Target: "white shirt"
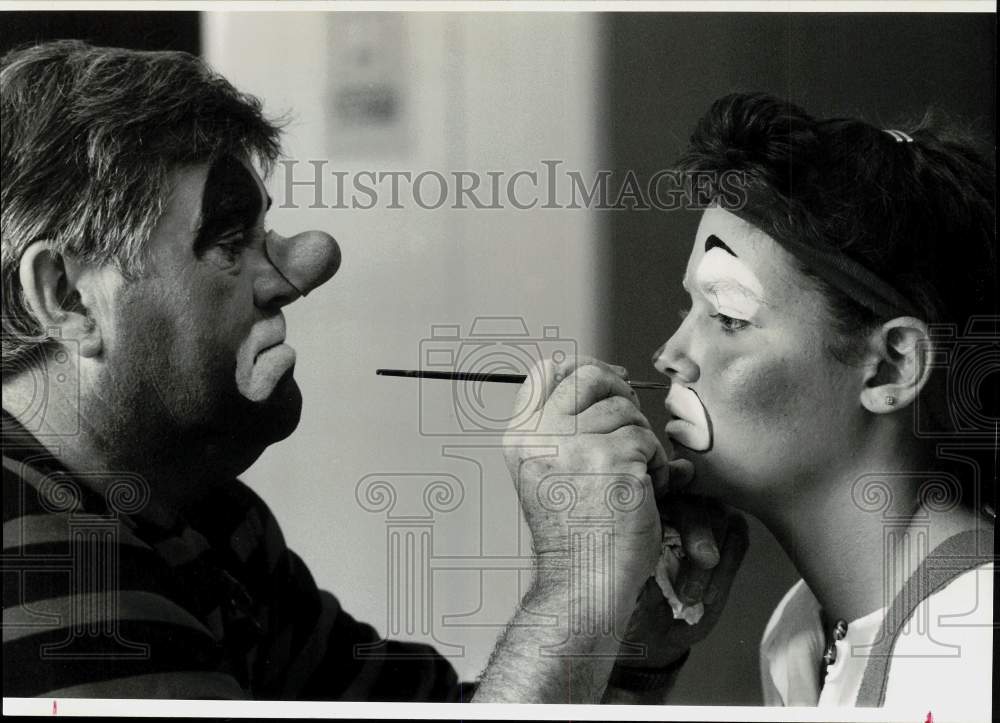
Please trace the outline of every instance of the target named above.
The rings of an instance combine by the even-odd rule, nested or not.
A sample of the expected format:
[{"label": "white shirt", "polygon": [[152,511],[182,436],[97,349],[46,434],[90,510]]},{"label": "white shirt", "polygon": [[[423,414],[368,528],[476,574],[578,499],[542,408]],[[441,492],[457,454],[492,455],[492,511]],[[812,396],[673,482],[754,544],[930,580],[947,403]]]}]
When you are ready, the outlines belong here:
[{"label": "white shirt", "polygon": [[[934,720],[990,720],[992,697],[993,563],[987,563],[958,576],[919,605],[896,641],[888,677],[884,706],[918,706],[932,713]],[[820,689],[820,664],[825,642],[820,616],[820,604],[802,579],[786,593],[769,620],[761,644],[761,673],[765,706],[854,706],[867,662],[866,648],[874,642],[886,613],[885,607],[849,623],[846,638],[836,643],[837,657]]]}]

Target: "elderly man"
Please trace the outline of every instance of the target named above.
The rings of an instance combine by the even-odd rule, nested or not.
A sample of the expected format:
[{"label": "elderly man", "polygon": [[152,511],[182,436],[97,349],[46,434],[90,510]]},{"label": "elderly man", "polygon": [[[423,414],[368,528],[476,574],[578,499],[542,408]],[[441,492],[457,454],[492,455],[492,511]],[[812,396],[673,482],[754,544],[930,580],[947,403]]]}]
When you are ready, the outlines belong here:
[{"label": "elderly man", "polygon": [[[282,308],[335,275],[341,254],[332,236],[316,230],[285,238],[265,227],[270,200],[254,165],[266,168],[278,157],[278,129],[264,118],[258,100],[240,93],[193,56],[181,53],[143,53],[63,41],[10,53],[2,62],[2,173],[4,581],[4,696],[466,701],[474,688],[459,682],[449,663],[428,646],[388,641],[341,609],[335,597],[317,587],[303,562],[287,547],[267,505],[237,478],[269,445],[288,436],[298,424],[302,398],[293,376],[295,352],[286,342]],[[551,432],[560,452],[539,462],[513,435],[506,451],[534,542],[538,575],[475,689],[476,701],[567,702],[660,700],[689,647],[715,621],[744,544],[726,545],[719,565],[721,592],[702,626],[678,628],[650,576],[660,556],[661,526],[655,498],[667,487],[668,458],[639,410],[621,369],[579,358],[538,370],[544,377],[538,430]],[[577,480],[583,508],[602,509],[610,484],[623,485],[628,503],[616,507],[608,556],[580,580],[567,572],[573,551],[566,517],[540,504],[539,485],[546,476],[565,473]],[[691,575],[706,574],[720,559],[707,524],[684,529],[695,563]],[[566,616],[587,600],[586,625],[571,625]],[[553,625],[525,627],[547,614]],[[746,539],[737,523],[730,538]]]}]

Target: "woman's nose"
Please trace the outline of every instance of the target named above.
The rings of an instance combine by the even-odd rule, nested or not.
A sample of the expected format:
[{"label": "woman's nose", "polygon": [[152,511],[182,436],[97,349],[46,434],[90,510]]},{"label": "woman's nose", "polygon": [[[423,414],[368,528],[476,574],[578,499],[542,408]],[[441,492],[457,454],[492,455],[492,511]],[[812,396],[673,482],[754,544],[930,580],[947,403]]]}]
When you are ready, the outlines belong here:
[{"label": "woman's nose", "polygon": [[289,303],[300,296],[304,296],[331,278],[338,271],[341,261],[341,252],[338,244],[332,236],[322,231],[312,230],[286,238],[272,232],[267,238],[265,247],[268,259],[284,283],[264,283],[260,290],[261,296],[280,296],[282,304]]},{"label": "woman's nose", "polygon": [[691,385],[698,379],[700,372],[698,365],[688,355],[685,348],[686,333],[684,323],[653,355],[653,365],[659,372],[667,375],[673,379],[677,379]]}]

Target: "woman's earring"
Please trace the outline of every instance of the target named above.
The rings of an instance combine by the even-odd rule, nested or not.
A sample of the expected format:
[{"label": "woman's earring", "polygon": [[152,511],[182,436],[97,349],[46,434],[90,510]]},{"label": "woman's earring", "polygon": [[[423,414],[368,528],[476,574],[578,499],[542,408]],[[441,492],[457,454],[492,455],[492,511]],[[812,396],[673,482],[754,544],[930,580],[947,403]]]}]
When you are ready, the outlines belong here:
[{"label": "woman's earring", "polygon": [[888,406],[894,406],[896,403],[896,399],[895,397],[891,395],[887,395],[885,398],[885,404]]}]

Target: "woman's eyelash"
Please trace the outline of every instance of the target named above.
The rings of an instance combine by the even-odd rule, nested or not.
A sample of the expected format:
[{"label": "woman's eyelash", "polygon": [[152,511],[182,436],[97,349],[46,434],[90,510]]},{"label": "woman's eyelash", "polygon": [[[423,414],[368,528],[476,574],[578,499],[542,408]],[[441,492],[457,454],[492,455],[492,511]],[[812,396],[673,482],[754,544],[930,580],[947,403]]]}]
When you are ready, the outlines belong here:
[{"label": "woman's eyelash", "polygon": [[[724,333],[733,334],[751,325],[749,321],[728,316],[721,313],[708,314],[710,318],[717,320],[723,329]],[[683,322],[691,312],[691,307],[678,310],[678,317]]]},{"label": "woman's eyelash", "polygon": [[721,313],[717,313],[708,315],[712,318],[718,320],[723,329],[724,333],[729,334],[733,334],[750,326],[750,322],[745,320],[731,317]]}]

